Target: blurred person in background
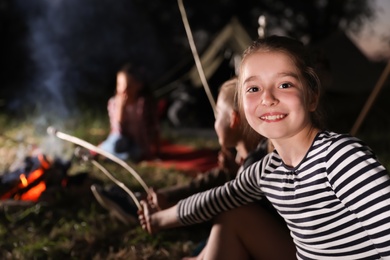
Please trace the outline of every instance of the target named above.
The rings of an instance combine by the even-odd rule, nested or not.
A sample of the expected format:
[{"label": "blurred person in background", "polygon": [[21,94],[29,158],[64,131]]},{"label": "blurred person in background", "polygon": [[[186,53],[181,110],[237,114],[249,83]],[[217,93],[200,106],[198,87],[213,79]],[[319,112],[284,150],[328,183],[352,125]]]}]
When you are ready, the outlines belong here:
[{"label": "blurred person in background", "polygon": [[114,155],[123,160],[131,160],[135,162],[156,158],[159,152],[160,144],[160,136],[157,103],[149,89],[145,81],[144,73],[141,68],[136,67],[132,64],[128,63],[123,66],[117,73],[116,82],[116,90],[115,95],[110,98],[108,102],[108,114],[110,122],[110,132],[108,136],[98,147]]}]

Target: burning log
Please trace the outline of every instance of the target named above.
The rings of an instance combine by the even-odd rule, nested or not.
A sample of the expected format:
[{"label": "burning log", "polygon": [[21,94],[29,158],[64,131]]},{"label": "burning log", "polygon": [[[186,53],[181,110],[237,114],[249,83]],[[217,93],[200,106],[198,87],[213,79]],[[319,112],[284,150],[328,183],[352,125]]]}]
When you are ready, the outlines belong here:
[{"label": "burning log", "polygon": [[37,201],[40,195],[46,188],[46,184],[44,180],[44,172],[49,169],[50,163],[44,155],[40,154],[37,158],[27,158],[26,167],[20,172],[16,171],[13,175],[7,175],[3,176],[2,181],[2,185],[0,189],[0,200],[10,199],[23,200],[33,201]]},{"label": "burning log", "polygon": [[25,158],[23,165],[19,168],[11,172],[7,172],[2,175],[0,179],[0,200],[28,201],[37,202],[43,193],[47,190],[48,186],[57,186],[62,187],[66,186],[67,177],[66,172],[70,165],[69,163],[61,163],[57,160],[53,161],[43,154],[39,154],[36,156],[29,156]]}]

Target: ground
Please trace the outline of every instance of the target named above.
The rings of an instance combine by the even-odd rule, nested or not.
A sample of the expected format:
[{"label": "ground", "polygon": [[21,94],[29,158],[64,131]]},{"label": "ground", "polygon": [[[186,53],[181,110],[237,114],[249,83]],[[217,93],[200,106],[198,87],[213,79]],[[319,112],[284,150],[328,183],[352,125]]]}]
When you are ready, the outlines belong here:
[{"label": "ground", "polygon": [[[70,167],[66,172],[67,181],[65,186],[59,181],[52,181],[52,185],[41,196],[38,202],[27,202],[11,200],[1,200],[0,205],[0,259],[7,259],[177,259],[192,254],[198,244],[207,237],[207,226],[196,226],[165,231],[153,236],[149,235],[137,225],[125,225],[117,219],[99,204],[93,196],[90,188],[91,184],[114,184],[98,168],[89,163],[72,158]],[[9,169],[16,168],[31,150],[36,151],[39,144],[44,144],[53,147],[62,146],[60,151],[73,150],[72,145],[65,144],[57,139],[54,144],[37,134],[37,128],[28,122],[16,122],[5,130],[0,136],[0,155],[2,159],[0,164],[1,174],[6,173]],[[142,163],[137,165],[127,161],[128,165],[136,170],[148,185],[155,188],[186,182],[192,177],[187,172],[152,166]],[[123,167],[115,163],[104,160],[98,161],[117,178],[133,191],[142,191],[142,187],[130,175]],[[76,129],[74,134],[93,142],[107,134],[104,127],[105,123],[93,121],[94,128],[82,129]],[[215,148],[217,144],[214,135],[201,135],[196,142],[198,146]],[[166,138],[173,138],[187,145],[193,145],[189,139],[171,136]],[[69,157],[69,152],[65,152],[62,161],[67,162]],[[0,120],[8,120],[7,116],[2,116]]]}]

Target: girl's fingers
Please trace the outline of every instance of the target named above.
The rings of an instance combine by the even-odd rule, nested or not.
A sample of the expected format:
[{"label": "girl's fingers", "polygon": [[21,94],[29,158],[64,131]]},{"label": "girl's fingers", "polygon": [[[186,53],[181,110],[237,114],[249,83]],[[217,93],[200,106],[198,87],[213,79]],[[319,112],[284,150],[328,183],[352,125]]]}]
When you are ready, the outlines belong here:
[{"label": "girl's fingers", "polygon": [[153,234],[152,226],[150,220],[151,222],[150,216],[152,212],[151,208],[148,202],[144,200],[143,200],[141,201],[140,202],[141,208],[139,211],[139,219],[142,229],[146,230],[148,233]]},{"label": "girl's fingers", "polygon": [[139,222],[140,222],[141,226],[145,231],[146,229],[146,217],[145,213],[146,202],[142,200],[141,202],[140,200],[141,209],[138,210],[138,214]]}]

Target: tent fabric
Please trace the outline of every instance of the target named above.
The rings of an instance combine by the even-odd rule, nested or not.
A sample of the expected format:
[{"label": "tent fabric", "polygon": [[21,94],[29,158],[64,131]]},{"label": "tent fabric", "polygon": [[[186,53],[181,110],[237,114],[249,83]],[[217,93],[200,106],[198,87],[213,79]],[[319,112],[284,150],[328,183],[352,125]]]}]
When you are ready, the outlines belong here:
[{"label": "tent fabric", "polygon": [[[221,31],[215,38],[213,42],[209,46],[202,54],[200,58],[205,75],[207,80],[211,77],[225,58],[224,58],[222,50],[225,48],[229,48],[232,52],[240,56],[244,50],[249,46],[252,40],[248,34],[237,19],[233,18]],[[201,87],[202,85],[196,66],[193,66],[189,72],[189,77],[192,83],[196,87]]]}]

